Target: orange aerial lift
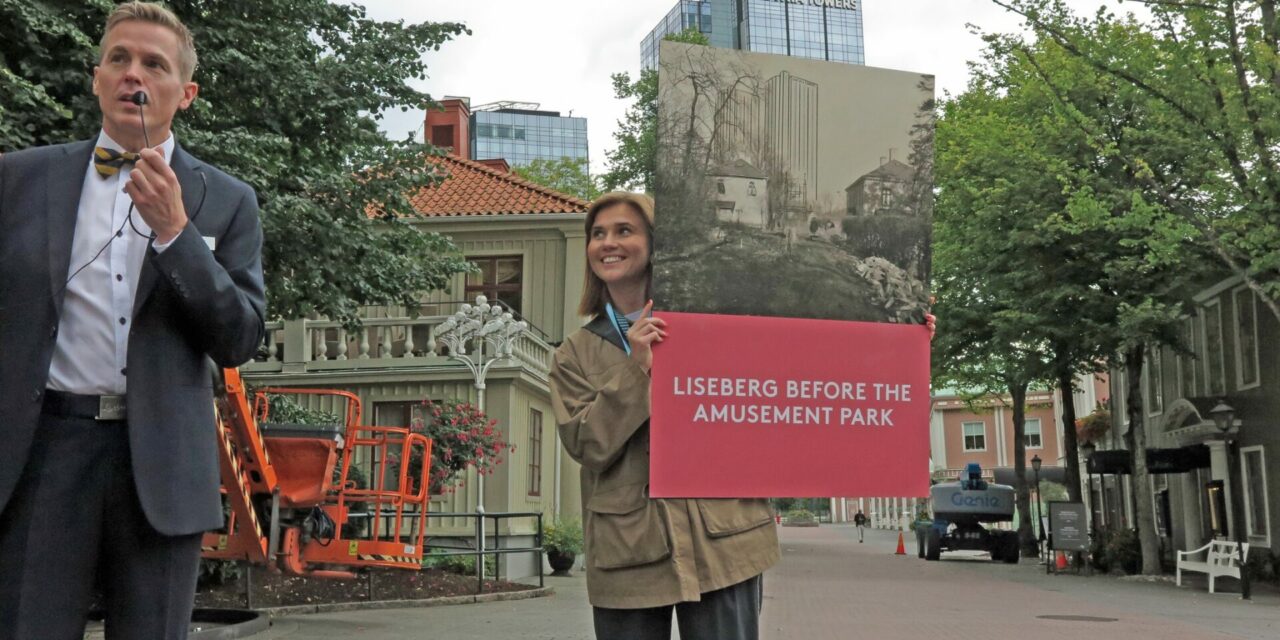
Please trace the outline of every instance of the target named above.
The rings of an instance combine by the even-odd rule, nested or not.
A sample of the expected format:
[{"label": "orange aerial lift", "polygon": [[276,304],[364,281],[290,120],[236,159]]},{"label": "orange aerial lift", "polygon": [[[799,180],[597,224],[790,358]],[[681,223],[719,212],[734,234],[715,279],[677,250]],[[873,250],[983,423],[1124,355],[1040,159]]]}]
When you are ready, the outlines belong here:
[{"label": "orange aerial lift", "polygon": [[[267,388],[258,390],[250,398],[237,369],[224,369],[217,396],[219,452],[226,523],[224,529],[204,534],[202,549],[204,558],[245,561],[289,574],[335,578],[352,578],[356,569],[374,567],[421,569],[426,521],[431,440],[405,427],[360,427],[361,405],[356,395],[339,390]],[[342,425],[304,425],[272,423],[268,394],[323,396],[335,406],[341,406]],[[359,487],[351,468],[357,464],[366,471],[368,487]],[[421,468],[410,475],[410,459],[421,460]]]}]

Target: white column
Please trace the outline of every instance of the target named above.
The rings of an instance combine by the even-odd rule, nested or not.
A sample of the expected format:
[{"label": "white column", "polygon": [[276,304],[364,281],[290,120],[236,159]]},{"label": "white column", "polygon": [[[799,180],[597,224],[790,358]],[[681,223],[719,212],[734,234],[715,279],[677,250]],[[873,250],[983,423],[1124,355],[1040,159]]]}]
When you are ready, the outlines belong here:
[{"label": "white column", "polygon": [[1227,513],[1222,514],[1226,521],[1227,529],[1231,540],[1235,538],[1233,510],[1233,501],[1231,481],[1228,475],[1228,468],[1229,458],[1227,445],[1226,441],[1208,441],[1207,444],[1210,452],[1211,472],[1211,480],[1222,480]]},{"label": "white column", "polygon": [[1005,423],[1005,412],[1004,407],[997,406],[995,409],[993,420],[993,429],[994,431],[992,440],[995,444],[997,455],[997,466],[1013,466],[1009,461],[1009,456],[1006,450]]},{"label": "white column", "polygon": [[930,469],[931,474],[935,469],[943,469],[947,468],[946,440],[944,421],[944,415],[942,410],[936,409],[931,413],[930,428],[931,456],[934,469]]},{"label": "white column", "polygon": [[1204,544],[1203,535],[1203,520],[1199,502],[1199,492],[1203,490],[1198,485],[1198,476],[1194,471],[1182,474],[1180,495],[1182,503],[1183,519],[1184,549],[1193,549],[1198,548]]}]

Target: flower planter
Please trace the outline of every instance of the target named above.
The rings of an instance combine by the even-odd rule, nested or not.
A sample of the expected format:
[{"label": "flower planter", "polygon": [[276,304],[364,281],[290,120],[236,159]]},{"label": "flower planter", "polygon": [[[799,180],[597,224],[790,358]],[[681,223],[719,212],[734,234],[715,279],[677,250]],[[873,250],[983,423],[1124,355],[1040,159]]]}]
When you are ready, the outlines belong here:
[{"label": "flower planter", "polygon": [[551,575],[560,576],[566,576],[570,575],[570,571],[574,564],[576,559],[576,555],[571,553],[562,552],[552,549],[547,551],[547,555],[548,561],[553,571]]}]

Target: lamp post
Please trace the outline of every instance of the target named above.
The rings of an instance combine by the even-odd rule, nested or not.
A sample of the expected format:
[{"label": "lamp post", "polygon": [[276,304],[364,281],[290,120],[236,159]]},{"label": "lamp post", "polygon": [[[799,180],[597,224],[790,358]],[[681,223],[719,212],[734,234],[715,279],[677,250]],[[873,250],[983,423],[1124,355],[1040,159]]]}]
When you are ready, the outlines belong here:
[{"label": "lamp post", "polygon": [[1243,522],[1243,510],[1240,504],[1243,481],[1238,488],[1233,481],[1232,462],[1238,448],[1238,429],[1236,439],[1229,438],[1231,430],[1236,427],[1235,410],[1223,400],[1219,400],[1218,404],[1209,411],[1210,415],[1219,431],[1223,434],[1228,446],[1226,465],[1227,481],[1231,489],[1231,526],[1235,533],[1241,576],[1241,598],[1247,600],[1251,599],[1250,581],[1244,555],[1244,546],[1246,539]]},{"label": "lamp post", "polygon": [[[523,321],[516,321],[511,313],[505,312],[501,306],[488,304],[487,298],[482,295],[477,297],[475,306],[463,303],[459,310],[438,327],[435,338],[437,342],[447,347],[449,357],[462,363],[472,375],[478,398],[478,408],[481,413],[485,412],[485,382],[489,369],[497,362],[512,357],[514,342],[528,330],[528,324]],[[476,510],[478,517],[477,540],[477,577],[483,582],[485,540],[484,475],[477,473],[477,501]]]},{"label": "lamp post", "polygon": [[1085,458],[1088,481],[1088,489],[1090,513],[1090,534],[1096,538],[1097,532],[1097,514],[1094,512],[1097,506],[1094,502],[1093,495],[1093,481],[1090,463],[1092,455],[1096,452],[1096,446],[1092,441],[1088,441],[1079,447]]},{"label": "lamp post", "polygon": [[1045,538],[1045,533],[1043,529],[1043,523],[1044,507],[1041,496],[1040,477],[1040,471],[1043,461],[1036,454],[1031,462],[1034,473],[1036,493],[1036,503],[1037,511],[1036,522],[1038,533],[1038,541],[1042,551]]}]

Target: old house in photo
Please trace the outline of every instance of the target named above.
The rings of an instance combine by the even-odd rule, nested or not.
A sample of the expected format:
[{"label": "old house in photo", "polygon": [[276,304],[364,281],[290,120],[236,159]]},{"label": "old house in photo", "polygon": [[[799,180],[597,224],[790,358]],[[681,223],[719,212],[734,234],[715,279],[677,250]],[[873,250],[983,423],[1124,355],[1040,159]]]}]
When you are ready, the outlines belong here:
[{"label": "old house in photo", "polygon": [[769,221],[768,176],[742,159],[710,170],[707,179],[713,192],[714,206],[717,220],[721,222],[747,225],[755,228],[764,229]]},{"label": "old house in photo", "polygon": [[847,198],[847,213],[851,216],[889,215],[906,216],[915,216],[916,212],[912,200],[912,189],[915,179],[915,171],[909,166],[899,161],[890,158],[879,167],[860,177],[845,189]]}]

